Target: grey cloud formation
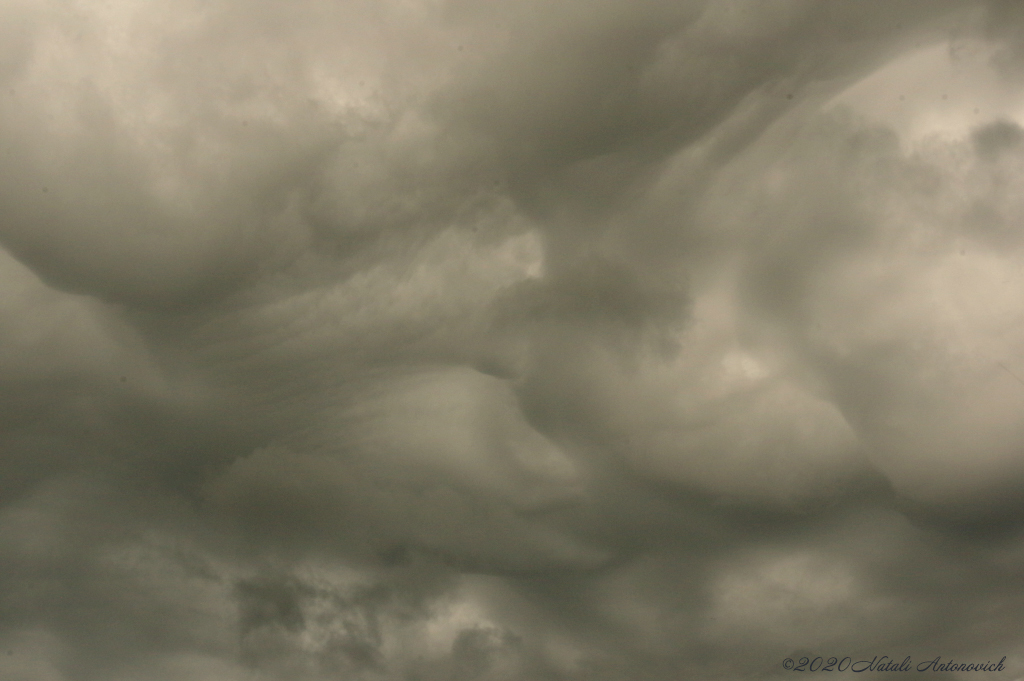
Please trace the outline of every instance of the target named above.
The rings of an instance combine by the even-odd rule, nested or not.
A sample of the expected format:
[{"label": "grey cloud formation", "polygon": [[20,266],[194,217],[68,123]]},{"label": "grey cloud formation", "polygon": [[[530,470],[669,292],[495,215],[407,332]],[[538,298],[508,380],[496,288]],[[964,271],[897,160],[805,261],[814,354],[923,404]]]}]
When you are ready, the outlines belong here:
[{"label": "grey cloud formation", "polygon": [[786,656],[1006,661],[998,680],[1024,676],[1021,575],[1024,472],[1024,325],[1020,305],[1024,101],[1019,94],[1022,24],[1016,2],[978,1],[457,1],[125,3],[7,1],[0,8],[0,680],[200,680],[636,681],[788,678]]}]

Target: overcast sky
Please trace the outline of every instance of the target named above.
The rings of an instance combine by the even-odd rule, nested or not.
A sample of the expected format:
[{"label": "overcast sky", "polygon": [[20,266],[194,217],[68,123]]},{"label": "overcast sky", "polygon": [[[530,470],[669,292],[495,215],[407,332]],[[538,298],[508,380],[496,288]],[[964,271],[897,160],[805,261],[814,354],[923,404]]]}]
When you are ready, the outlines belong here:
[{"label": "overcast sky", "polygon": [[[927,672],[933,679],[1024,678],[1024,91],[1024,4],[1016,0],[490,0],[1,0],[0,34],[0,679],[7,681],[676,681],[792,679],[785,657],[1005,662],[1000,672]],[[910,679],[916,672],[871,672],[873,679]]]}]

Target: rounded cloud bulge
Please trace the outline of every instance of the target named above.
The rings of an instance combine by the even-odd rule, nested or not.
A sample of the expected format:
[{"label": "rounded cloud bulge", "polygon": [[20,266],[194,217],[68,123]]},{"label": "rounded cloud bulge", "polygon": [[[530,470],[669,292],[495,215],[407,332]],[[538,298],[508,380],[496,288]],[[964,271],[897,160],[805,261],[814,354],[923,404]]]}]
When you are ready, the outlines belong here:
[{"label": "rounded cloud bulge", "polygon": [[[809,127],[782,159],[764,172],[769,178],[746,219],[775,226],[772,232],[754,237],[762,244],[747,273],[747,298],[765,322],[799,348],[862,440],[876,466],[888,476],[898,491],[914,500],[940,506],[1015,506],[1021,471],[1020,356],[1022,336],[1015,292],[1020,272],[1018,229],[1021,204],[1015,193],[1002,190],[1017,183],[1021,165],[1018,113],[1003,99],[986,57],[992,52],[974,44],[975,55],[939,54],[933,47],[888,68],[895,83],[885,86],[878,73],[840,98],[832,120]],[[929,86],[937,105],[932,111],[918,101],[900,110],[908,65],[918,71],[927,66],[941,84]],[[975,105],[967,120],[951,117],[965,102],[950,105],[944,127],[935,127],[942,101],[971,97]],[[938,94],[959,81],[969,83],[967,91]],[[865,90],[891,98],[887,103],[865,98]],[[893,108],[888,121],[883,106]]]},{"label": "rounded cloud bulge", "polygon": [[0,678],[20,679],[557,681],[779,678],[785,657],[1006,659],[1002,680],[1022,675],[1020,575],[1024,429],[1024,329],[1020,305],[1024,109],[1018,95],[1022,21],[1011,2],[834,2],[431,0],[175,3],[12,0],[0,4]]}]

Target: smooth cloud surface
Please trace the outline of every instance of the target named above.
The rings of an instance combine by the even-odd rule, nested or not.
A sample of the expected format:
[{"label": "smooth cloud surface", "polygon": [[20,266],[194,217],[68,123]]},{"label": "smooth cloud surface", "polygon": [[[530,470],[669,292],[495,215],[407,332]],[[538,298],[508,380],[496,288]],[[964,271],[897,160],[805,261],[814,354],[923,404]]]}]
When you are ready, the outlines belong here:
[{"label": "smooth cloud surface", "polygon": [[1024,19],[1014,2],[635,1],[180,3],[25,2],[0,4],[0,679],[26,680],[631,680],[784,678],[784,657],[1006,660],[1000,680],[1024,676],[1021,491],[1024,487],[1023,130]]}]

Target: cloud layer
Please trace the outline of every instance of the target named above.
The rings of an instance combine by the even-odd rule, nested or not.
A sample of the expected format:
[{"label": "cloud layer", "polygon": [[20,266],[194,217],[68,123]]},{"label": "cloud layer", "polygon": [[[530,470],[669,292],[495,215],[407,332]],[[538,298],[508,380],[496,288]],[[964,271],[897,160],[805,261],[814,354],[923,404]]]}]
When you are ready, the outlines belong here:
[{"label": "cloud layer", "polygon": [[0,674],[15,680],[629,680],[785,678],[784,657],[1006,660],[1000,680],[1023,676],[1021,562],[1024,424],[1023,207],[1024,107],[1019,91],[1024,20],[1014,2],[565,1],[212,2],[179,4],[9,1],[0,5]]}]

